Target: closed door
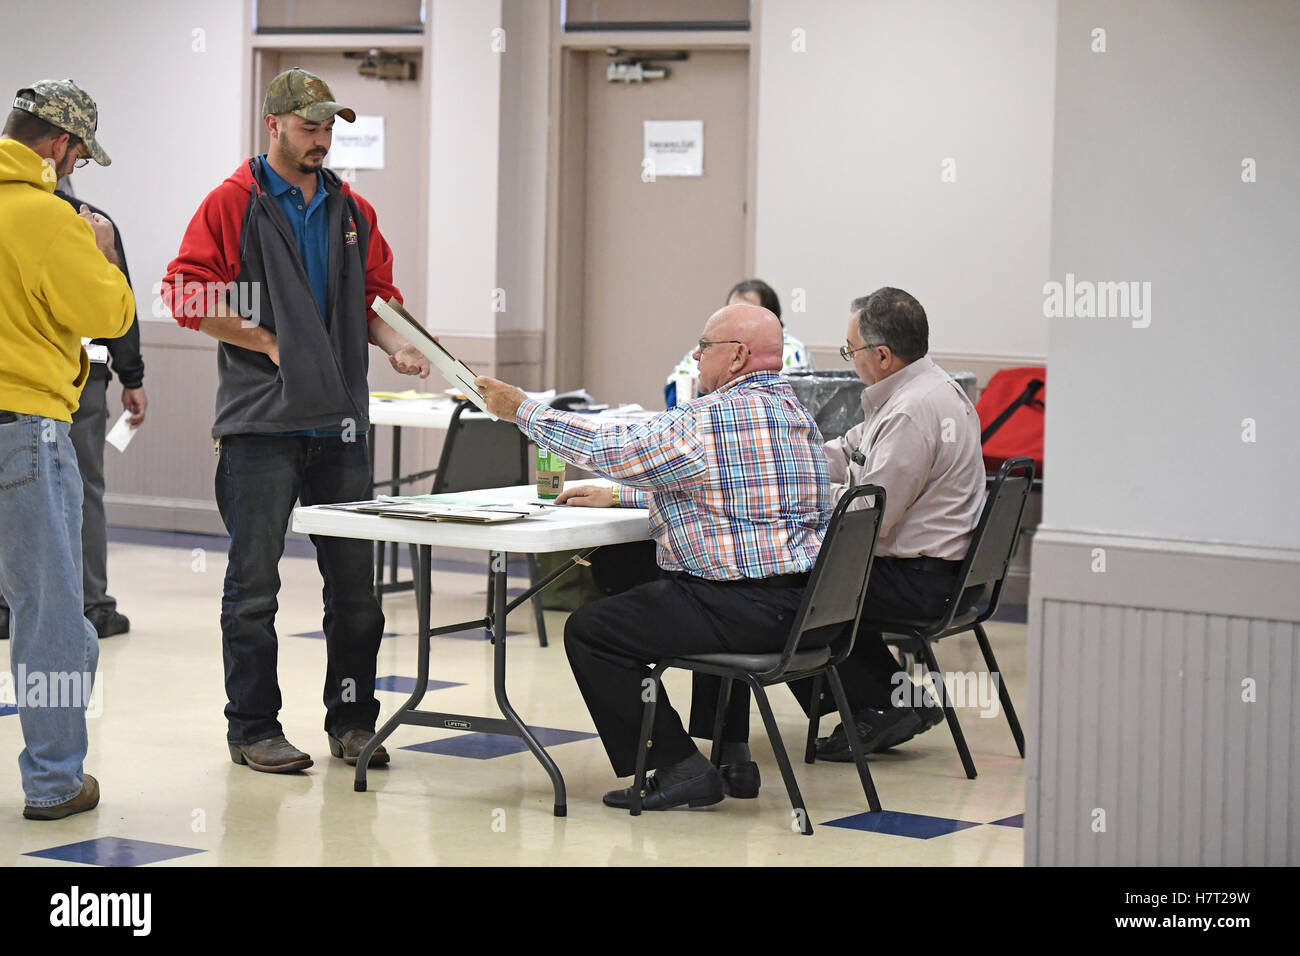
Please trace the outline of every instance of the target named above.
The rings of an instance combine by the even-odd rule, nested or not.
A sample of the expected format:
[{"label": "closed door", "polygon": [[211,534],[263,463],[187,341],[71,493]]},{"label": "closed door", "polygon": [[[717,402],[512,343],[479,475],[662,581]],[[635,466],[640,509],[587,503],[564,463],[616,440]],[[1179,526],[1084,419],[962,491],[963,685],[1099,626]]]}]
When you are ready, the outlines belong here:
[{"label": "closed door", "polygon": [[[748,125],[748,52],[693,50],[686,61],[668,63],[671,73],[666,79],[638,84],[609,83],[606,78],[607,57],[596,52],[586,54],[586,174],[581,382],[602,402],[637,402],[650,409],[663,408],[663,383],[672,368],[699,337],[707,316],[722,306],[728,289],[742,277],[745,256]],[[703,120],[703,175],[698,177],[657,176],[652,183],[643,179],[644,122],[648,120]]]}]

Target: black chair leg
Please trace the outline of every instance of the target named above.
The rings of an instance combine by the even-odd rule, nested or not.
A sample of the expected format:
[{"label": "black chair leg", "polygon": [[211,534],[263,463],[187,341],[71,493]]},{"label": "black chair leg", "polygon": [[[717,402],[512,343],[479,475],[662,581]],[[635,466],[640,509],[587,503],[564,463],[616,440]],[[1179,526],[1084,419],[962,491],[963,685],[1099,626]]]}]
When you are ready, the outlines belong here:
[{"label": "black chair leg", "polygon": [[1013,707],[1010,695],[995,658],[986,634],[981,624],[974,624],[974,630],[989,672],[997,682],[1000,701],[1021,757],[1025,756],[1024,735]]},{"label": "black chair leg", "polygon": [[732,678],[720,678],[719,692],[716,703],[715,718],[712,733],[712,746],[710,759],[714,766],[720,768],[722,763],[723,742],[722,737],[726,713],[729,703],[732,685]]},{"label": "black chair leg", "polygon": [[936,657],[929,642],[922,639],[919,643],[930,673],[937,676],[935,691],[944,710],[945,716],[966,774],[969,779],[976,779],[977,773],[973,761],[955,712],[952,702],[947,693]]},{"label": "black chair leg", "polygon": [[813,828],[778,727],[763,687],[751,677],[747,675],[746,682],[750,687],[757,702],[789,796],[800,832],[806,835],[812,835]]},{"label": "black chair leg", "polygon": [[645,701],[633,783],[630,814],[634,816],[640,815],[642,811],[642,802],[646,792],[646,767],[648,760],[648,751],[653,745],[651,734],[653,729],[658,698],[661,692],[662,671],[659,665],[655,665],[651,671],[652,683],[649,696]]},{"label": "black chair leg", "polygon": [[805,763],[813,764],[816,758],[815,749],[815,742],[819,727],[823,678],[822,672],[818,672],[813,678],[810,701],[810,705],[812,712],[809,717],[809,722],[805,753]]},{"label": "black chair leg", "polygon": [[[548,640],[541,596],[540,592],[533,595],[531,599],[540,647],[548,647]],[[536,555],[531,553],[527,557],[527,561],[530,587],[535,585],[540,577],[539,573]]]},{"label": "black chair leg", "polygon": [[836,668],[832,665],[827,672],[833,696],[840,714],[842,723],[846,730],[846,738],[856,765],[870,812],[881,812],[882,808],[867,762],[866,756],[854,731],[856,725],[841,681]]}]

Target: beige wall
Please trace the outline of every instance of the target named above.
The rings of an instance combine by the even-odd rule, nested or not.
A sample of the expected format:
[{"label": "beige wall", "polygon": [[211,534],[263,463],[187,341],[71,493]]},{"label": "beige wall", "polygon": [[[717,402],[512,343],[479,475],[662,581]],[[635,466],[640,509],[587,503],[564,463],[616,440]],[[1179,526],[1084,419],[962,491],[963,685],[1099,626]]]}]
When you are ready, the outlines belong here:
[{"label": "beige wall", "polygon": [[[886,284],[915,294],[930,315],[932,348],[937,352],[995,358],[999,364],[1032,364],[1047,353],[1041,291],[1048,270],[1056,4],[1050,0],[872,0],[761,0],[759,53],[756,272],[779,291],[791,330],[813,348],[842,343],[850,299]],[[792,289],[806,290],[806,313],[793,311]],[[955,159],[956,182],[941,182],[942,162]]]},{"label": "beige wall", "polygon": [[49,0],[39,6],[39,29],[20,27],[10,19],[0,34],[0,93],[7,97],[20,87],[41,78],[72,78],[98,101],[100,140],[114,162],[104,169],[92,163],[74,174],[71,181],[77,195],[107,210],[122,232],[141,321],[152,318],[153,286],[162,276],[192,215],[207,192],[234,171],[242,157],[241,86],[246,71],[242,24],[243,0],[134,0],[130,4],[64,0]]}]

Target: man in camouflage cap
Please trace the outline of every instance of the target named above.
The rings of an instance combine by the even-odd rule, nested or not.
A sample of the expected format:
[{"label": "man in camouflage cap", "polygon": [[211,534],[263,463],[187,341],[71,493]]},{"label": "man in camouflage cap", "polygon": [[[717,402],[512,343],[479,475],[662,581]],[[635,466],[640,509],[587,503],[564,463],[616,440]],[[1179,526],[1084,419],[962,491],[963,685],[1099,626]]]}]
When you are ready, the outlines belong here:
[{"label": "man in camouflage cap", "polygon": [[13,108],[25,111],[71,134],[83,143],[91,158],[101,166],[108,166],[112,161],[98,142],[96,136],[98,120],[97,107],[93,99],[70,79],[58,80],[42,80],[32,86],[18,91],[12,104]]},{"label": "man in camouflage cap", "polygon": [[[19,757],[27,819],[52,820],[95,808],[99,799],[98,781],[83,769],[87,750],[86,706],[98,661],[97,634],[83,613],[82,536],[82,483],[70,434],[71,414],[78,409],[90,366],[81,338],[119,338],[135,320],[134,300],[127,280],[117,267],[112,223],[83,206],[81,217],[54,193],[57,178],[80,160],[110,161],[96,140],[97,112],[94,102],[69,80],[46,81],[18,91],[0,134],[0,308],[0,486],[0,589],[12,605],[11,660],[17,676],[18,709],[25,747]],[[34,677],[64,689],[49,699],[30,691]]]},{"label": "man in camouflage cap", "polygon": [[323,122],[337,114],[350,123],[355,122],[356,116],[354,111],[334,101],[333,94],[321,77],[296,67],[278,74],[269,85],[263,106],[263,117],[292,113],[312,122]]},{"label": "man in camouflage cap", "polygon": [[[203,200],[162,283],[164,300],[179,323],[218,339],[218,384],[213,437],[218,440],[217,506],[231,537],[221,616],[227,697],[227,745],[232,761],[264,773],[291,773],[313,766],[313,758],[287,741],[279,716],[282,700],[278,683],[275,620],[280,582],[277,569],[294,504],[333,504],[369,497],[371,474],[367,449],[369,344],[381,347],[398,373],[429,375],[429,361],[369,310],[372,300],[401,296],[393,281],[393,253],[379,230],[375,209],[325,164],[336,115],[352,123],[356,113],[338,103],[323,79],[295,67],[272,79],[263,106],[269,151],[249,158]],[[323,629],[326,639],[325,726],[331,754],[353,765],[374,732],[379,705],[374,695],[376,663],[384,619],[372,586],[371,543],[323,536],[313,538],[325,586]],[[245,316],[204,289],[240,289],[240,307],[257,306]],[[387,763],[390,755],[380,746],[369,758],[371,765]]]}]

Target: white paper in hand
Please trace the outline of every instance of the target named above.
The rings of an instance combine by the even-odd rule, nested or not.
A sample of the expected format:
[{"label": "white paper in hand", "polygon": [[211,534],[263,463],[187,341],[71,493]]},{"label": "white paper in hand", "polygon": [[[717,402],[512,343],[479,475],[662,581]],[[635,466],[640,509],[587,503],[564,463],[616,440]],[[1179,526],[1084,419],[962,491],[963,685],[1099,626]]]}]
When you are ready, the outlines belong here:
[{"label": "white paper in hand", "polygon": [[377,296],[372,303],[372,308],[378,317],[399,333],[409,343],[428,358],[448,382],[463,394],[475,405],[496,421],[500,418],[490,412],[484,399],[474,386],[475,373],[444,348],[393,298],[386,302]]},{"label": "white paper in hand", "polygon": [[124,452],[139,427],[128,424],[132,413],[129,409],[124,411],[106,436],[106,442],[114,446],[120,452]]}]

